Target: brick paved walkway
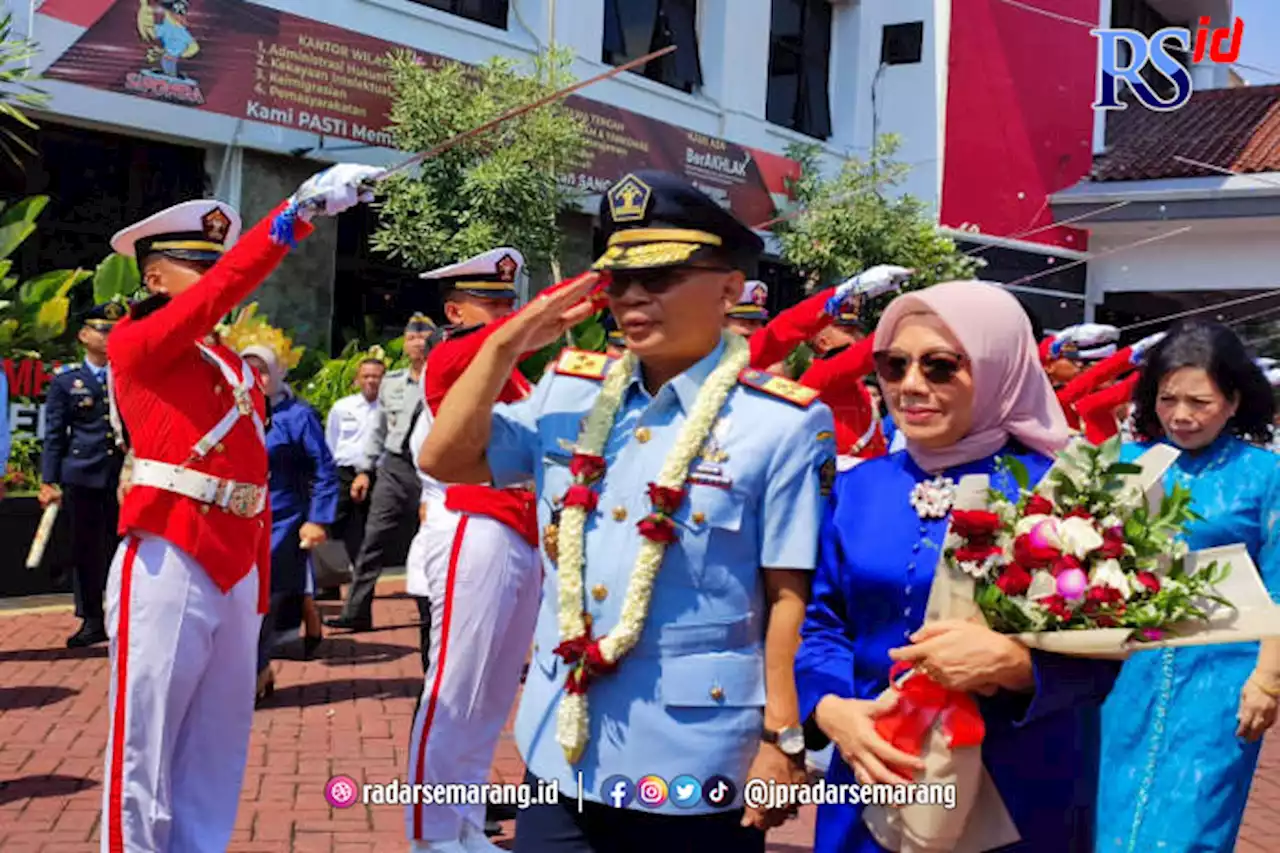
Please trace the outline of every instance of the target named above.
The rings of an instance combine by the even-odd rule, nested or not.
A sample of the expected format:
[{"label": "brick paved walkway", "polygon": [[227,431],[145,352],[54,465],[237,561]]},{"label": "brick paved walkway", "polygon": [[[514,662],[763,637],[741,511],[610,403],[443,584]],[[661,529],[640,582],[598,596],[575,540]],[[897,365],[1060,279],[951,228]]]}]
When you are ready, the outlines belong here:
[{"label": "brick paved walkway", "polygon": [[[331,809],[323,799],[323,783],[333,775],[346,774],[370,783],[405,777],[408,734],[421,677],[417,648],[416,610],[410,600],[397,596],[399,583],[383,585],[376,613],[383,630],[355,637],[335,635],[323,645],[320,660],[281,660],[273,705],[256,713],[242,802],[230,853],[381,853],[405,849],[402,809],[394,807]],[[90,853],[97,850],[103,752],[107,727],[107,667],[105,647],[69,653],[63,643],[78,623],[65,609],[52,612],[16,615],[0,613],[0,850],[4,853]],[[1274,740],[1263,755],[1238,849],[1242,853],[1272,851],[1280,834],[1280,740]],[[800,853],[811,849],[812,817],[807,814],[771,835],[770,853]],[[508,733],[504,733],[492,772],[493,781],[519,781],[524,770]],[[499,842],[507,846],[512,824]]]}]

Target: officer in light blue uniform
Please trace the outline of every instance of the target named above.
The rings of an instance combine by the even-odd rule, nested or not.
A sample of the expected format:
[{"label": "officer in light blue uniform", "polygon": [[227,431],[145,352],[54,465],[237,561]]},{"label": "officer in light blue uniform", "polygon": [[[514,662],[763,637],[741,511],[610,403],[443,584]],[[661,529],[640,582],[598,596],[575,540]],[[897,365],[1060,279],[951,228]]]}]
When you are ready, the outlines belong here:
[{"label": "officer in light blue uniform", "polygon": [[[791,693],[791,667],[829,479],[834,473],[833,416],[809,388],[758,371],[743,369],[691,469],[684,501],[674,516],[678,540],[666,548],[641,638],[613,672],[596,678],[587,691],[590,722],[586,751],[571,765],[556,737],[557,713],[568,669],[554,651],[559,643],[556,547],[559,500],[571,483],[569,463],[579,431],[613,360],[602,354],[567,351],[524,402],[494,407],[486,460],[496,486],[536,480],[545,574],[533,654],[518,713],[515,738],[532,778],[557,781],[565,804],[524,809],[517,820],[517,852],[648,850],[764,851],[764,828],[785,820],[785,813],[747,814],[756,825],[745,827],[742,791],[749,774],[791,782],[803,773],[804,741]],[[602,202],[601,219],[610,247],[594,268],[608,272],[611,308],[627,334],[641,313],[676,336],[673,310],[683,288],[742,286],[762,249],[759,238],[706,196],[674,175],[642,171],[620,180]],[[719,331],[727,303],[710,302],[701,334],[711,350],[653,392],[644,383],[649,327],[625,343],[639,360],[606,446],[607,471],[585,535],[584,608],[597,639],[616,626],[642,539],[636,524],[651,510],[646,485],[656,479],[703,385],[723,356],[731,333]],[[645,776],[659,776],[663,785],[636,786]],[[665,802],[641,800],[665,786]]]}]

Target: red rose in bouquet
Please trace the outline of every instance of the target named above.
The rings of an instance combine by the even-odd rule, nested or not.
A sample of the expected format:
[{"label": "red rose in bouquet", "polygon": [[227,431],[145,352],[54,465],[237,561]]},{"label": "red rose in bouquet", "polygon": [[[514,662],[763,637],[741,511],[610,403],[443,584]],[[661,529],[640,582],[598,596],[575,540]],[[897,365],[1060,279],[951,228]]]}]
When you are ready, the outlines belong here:
[{"label": "red rose in bouquet", "polygon": [[1017,563],[1007,565],[994,584],[1007,596],[1017,596],[1024,595],[1028,590],[1032,581],[1031,575]]},{"label": "red rose in bouquet", "polygon": [[1023,511],[1024,517],[1028,516],[1043,515],[1052,515],[1055,511],[1054,503],[1047,498],[1039,494],[1033,494],[1028,498]]},{"label": "red rose in bouquet", "polygon": [[951,517],[951,529],[953,533],[966,539],[993,538],[1002,526],[1001,517],[995,513],[987,511],[975,511],[953,510]]}]

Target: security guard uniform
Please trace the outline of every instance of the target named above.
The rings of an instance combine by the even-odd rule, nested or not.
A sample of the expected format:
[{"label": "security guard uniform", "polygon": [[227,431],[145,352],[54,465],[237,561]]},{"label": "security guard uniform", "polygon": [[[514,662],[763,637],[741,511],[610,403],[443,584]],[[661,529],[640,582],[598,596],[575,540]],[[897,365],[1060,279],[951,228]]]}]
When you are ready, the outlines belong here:
[{"label": "security guard uniform", "polygon": [[[408,541],[417,529],[421,487],[410,447],[412,433],[424,409],[421,371],[417,374],[409,367],[391,371],[385,375],[380,388],[378,407],[365,458],[377,466],[370,493],[368,514],[364,536],[353,570],[353,578],[341,615],[325,621],[330,627],[360,631],[372,630],[372,605],[377,582],[398,544]],[[436,329],[435,324],[423,314],[414,314],[404,330],[431,335]],[[360,473],[374,475],[372,469]]]},{"label": "security guard uniform", "polygon": [[[110,563],[119,542],[117,489],[124,455],[125,437],[117,434],[112,422],[107,364],[96,365],[87,361],[62,369],[51,382],[47,395],[45,433],[41,457],[43,483],[60,488],[62,504],[70,519],[74,560],[73,587],[77,616],[83,620],[82,628],[66,642],[70,648],[84,647],[107,641],[102,602]],[[83,325],[97,332],[108,333],[127,311],[123,304],[112,302],[97,306],[84,315]]]},{"label": "security guard uniform", "polygon": [[[812,390],[750,368],[741,373],[690,471],[685,499],[673,515],[676,542],[667,547],[640,640],[613,672],[591,681],[589,739],[576,764],[570,764],[557,738],[557,713],[569,668],[554,652],[560,642],[556,555],[546,551],[560,499],[572,481],[569,466],[583,420],[599,395],[610,364],[604,355],[569,351],[524,402],[495,406],[487,460],[497,486],[535,479],[543,541],[544,580],[531,665],[517,715],[515,736],[531,777],[559,782],[561,806],[535,806],[519,813],[516,851],[694,849],[725,851],[764,850],[763,834],[741,827],[741,793],[750,764],[760,748],[765,700],[764,637],[769,615],[761,570],[815,568],[824,478],[834,474],[831,413]],[[584,608],[597,638],[616,626],[642,538],[637,525],[651,509],[643,484],[656,480],[703,384],[725,352],[728,332],[708,355],[650,396],[638,370],[627,387],[605,450],[607,470],[585,532]],[[748,267],[763,249],[757,236],[706,196],[676,176],[643,171],[621,179],[602,200],[601,218],[609,246],[595,268],[619,273],[679,267],[696,261],[710,248]],[[667,784],[686,775],[704,786],[701,797],[643,805],[636,800],[636,781],[652,774]],[[579,793],[587,805],[579,815]]]}]

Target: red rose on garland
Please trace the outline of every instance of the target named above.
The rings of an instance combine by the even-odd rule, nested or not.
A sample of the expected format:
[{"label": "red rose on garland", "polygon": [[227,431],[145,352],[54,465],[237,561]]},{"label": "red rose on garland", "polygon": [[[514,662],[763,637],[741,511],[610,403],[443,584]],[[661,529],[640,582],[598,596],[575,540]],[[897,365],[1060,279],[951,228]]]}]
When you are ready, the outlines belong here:
[{"label": "red rose on garland", "polygon": [[588,627],[585,634],[573,639],[561,642],[553,652],[570,666],[565,683],[567,692],[577,695],[585,694],[591,682],[598,676],[608,674],[616,669],[617,662],[610,663],[605,660],[599,646],[600,641],[592,637],[591,629]]},{"label": "red rose on garland", "polygon": [[586,483],[593,483],[601,478],[605,472],[607,467],[604,458],[597,456],[585,454],[575,454],[572,458],[570,464],[570,474],[576,478],[580,478]]},{"label": "red rose on garland", "polygon": [[590,513],[595,511],[600,497],[591,487],[581,484],[573,484],[566,492],[563,502],[565,507],[579,507]]}]

